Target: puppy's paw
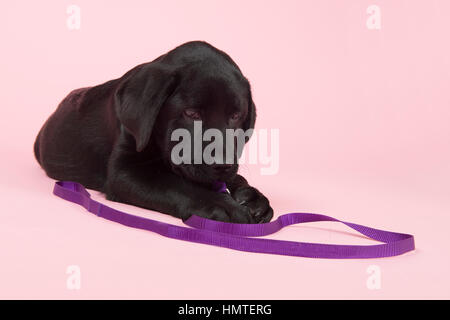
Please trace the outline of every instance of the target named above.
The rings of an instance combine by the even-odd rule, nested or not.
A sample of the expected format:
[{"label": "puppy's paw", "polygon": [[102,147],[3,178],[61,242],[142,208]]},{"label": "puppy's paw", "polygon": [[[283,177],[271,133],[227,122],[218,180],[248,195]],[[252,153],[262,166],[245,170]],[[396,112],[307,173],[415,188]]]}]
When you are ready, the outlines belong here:
[{"label": "puppy's paw", "polygon": [[256,223],[250,211],[248,207],[239,205],[229,194],[220,194],[217,199],[211,199],[208,203],[196,206],[190,212],[199,216],[214,220],[225,222],[238,223],[243,223],[247,224]]},{"label": "puppy's paw", "polygon": [[237,203],[244,207],[249,208],[251,216],[252,216],[256,223],[264,223],[268,222],[272,219],[273,215],[273,210],[270,206],[269,200],[260,192],[256,188],[249,186],[238,188],[232,193],[232,196]]}]

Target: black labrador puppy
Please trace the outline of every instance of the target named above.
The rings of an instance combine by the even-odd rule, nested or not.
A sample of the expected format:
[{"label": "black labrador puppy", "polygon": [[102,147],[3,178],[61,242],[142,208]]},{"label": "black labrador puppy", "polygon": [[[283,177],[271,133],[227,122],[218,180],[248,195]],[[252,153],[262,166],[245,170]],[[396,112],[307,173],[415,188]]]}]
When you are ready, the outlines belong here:
[{"label": "black labrador puppy", "polygon": [[[268,199],[238,174],[237,153],[232,164],[223,162],[211,163],[174,164],[171,157],[171,151],[175,143],[171,135],[176,129],[183,128],[193,134],[195,121],[201,121],[203,131],[212,127],[223,132],[227,129],[253,129],[255,122],[256,113],[248,80],[243,76],[239,68],[227,54],[203,41],[192,41],[179,46],[151,62],[138,65],[119,78],[96,86],[77,89],[65,97],[40,130],[34,145],[35,157],[48,176],[54,179],[79,182],[88,188],[100,191],[106,194],[107,199],[155,210],[185,219],[193,214],[220,221],[242,223],[261,223],[270,221],[273,215]],[[220,193],[211,189],[216,180],[226,182],[230,193]]]}]

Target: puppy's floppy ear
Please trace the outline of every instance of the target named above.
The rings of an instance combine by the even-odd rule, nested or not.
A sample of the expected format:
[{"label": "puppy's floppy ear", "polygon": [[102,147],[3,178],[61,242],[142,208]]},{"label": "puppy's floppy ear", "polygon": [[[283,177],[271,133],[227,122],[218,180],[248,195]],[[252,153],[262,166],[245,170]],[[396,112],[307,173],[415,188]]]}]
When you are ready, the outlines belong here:
[{"label": "puppy's floppy ear", "polygon": [[[249,87],[249,92],[248,111],[246,119],[243,125],[244,129],[243,127],[244,131],[245,131],[249,129],[254,129],[255,125],[256,117],[256,108],[253,100],[252,97],[250,86]],[[245,141],[247,142],[250,137],[249,135],[249,138]]]},{"label": "puppy's floppy ear", "polygon": [[134,138],[136,142],[136,149],[139,153],[147,146],[157,117],[162,106],[174,90],[176,86],[176,77],[172,69],[158,62],[153,62],[144,65],[133,72],[120,83],[115,94],[115,102],[116,114],[120,122],[125,128]]}]

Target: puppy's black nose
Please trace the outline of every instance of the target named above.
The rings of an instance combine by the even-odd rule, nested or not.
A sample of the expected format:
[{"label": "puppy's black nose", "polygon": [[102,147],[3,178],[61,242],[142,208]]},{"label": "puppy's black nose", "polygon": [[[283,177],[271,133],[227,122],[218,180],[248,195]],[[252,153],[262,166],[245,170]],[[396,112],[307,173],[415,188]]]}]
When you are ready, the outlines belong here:
[{"label": "puppy's black nose", "polygon": [[233,168],[233,164],[214,164],[210,165],[211,169],[218,173],[225,173],[229,171]]}]

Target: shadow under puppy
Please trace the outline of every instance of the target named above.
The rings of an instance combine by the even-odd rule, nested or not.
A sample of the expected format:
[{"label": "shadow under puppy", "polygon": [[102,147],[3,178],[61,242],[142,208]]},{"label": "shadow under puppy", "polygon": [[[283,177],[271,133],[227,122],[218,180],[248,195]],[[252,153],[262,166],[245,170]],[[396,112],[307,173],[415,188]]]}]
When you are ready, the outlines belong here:
[{"label": "shadow under puppy", "polygon": [[[192,214],[221,221],[243,223],[262,223],[270,221],[273,215],[268,199],[238,174],[237,154],[232,164],[212,163],[175,165],[171,159],[171,151],[175,143],[170,138],[175,129],[183,128],[193,134],[196,121],[201,121],[203,130],[214,128],[225,134],[226,129],[252,129],[255,123],[256,113],[248,80],[243,76],[239,68],[227,54],[202,41],[192,41],[179,46],[151,62],[139,65],[120,77],[97,86],[75,89],[62,101],[40,130],[34,145],[35,157],[50,178],[79,182],[88,188],[100,191],[106,194],[107,199],[155,210],[185,219]],[[224,181],[231,193],[216,193],[211,187],[215,181]]]}]

